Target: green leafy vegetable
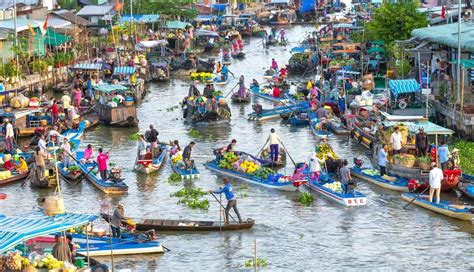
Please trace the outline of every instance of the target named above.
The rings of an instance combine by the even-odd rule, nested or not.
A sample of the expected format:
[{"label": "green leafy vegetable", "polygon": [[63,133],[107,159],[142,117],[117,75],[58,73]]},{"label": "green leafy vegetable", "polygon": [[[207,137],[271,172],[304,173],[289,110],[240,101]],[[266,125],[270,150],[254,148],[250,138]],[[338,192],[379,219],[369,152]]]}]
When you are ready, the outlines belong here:
[{"label": "green leafy vegetable", "polygon": [[302,205],[306,206],[310,206],[313,202],[314,200],[313,195],[307,192],[304,192],[300,194],[299,201]]},{"label": "green leafy vegetable", "polygon": [[168,179],[168,181],[170,184],[174,184],[179,183],[182,179],[181,180],[181,175],[178,174],[173,172]]},{"label": "green leafy vegetable", "polygon": [[253,259],[249,259],[245,261],[245,266],[246,268],[257,267],[263,268],[267,266],[267,263],[265,259],[261,258],[257,258],[256,261]]},{"label": "green leafy vegetable", "polygon": [[139,133],[135,133],[128,136],[129,140],[133,141],[137,141],[139,138],[140,134]]}]

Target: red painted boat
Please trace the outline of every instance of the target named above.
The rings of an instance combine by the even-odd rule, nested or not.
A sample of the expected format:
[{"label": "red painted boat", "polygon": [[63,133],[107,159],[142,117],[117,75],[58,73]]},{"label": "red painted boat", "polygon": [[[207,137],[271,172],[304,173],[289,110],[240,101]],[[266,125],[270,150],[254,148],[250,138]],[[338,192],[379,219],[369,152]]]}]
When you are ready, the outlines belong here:
[{"label": "red painted boat", "polygon": [[[457,169],[453,170],[444,170],[443,173],[445,178],[442,181],[441,191],[446,192],[450,191],[457,187],[458,183],[459,184],[462,172],[461,170]],[[423,182],[425,183],[420,183],[418,188],[422,190],[429,186],[429,182]]]}]

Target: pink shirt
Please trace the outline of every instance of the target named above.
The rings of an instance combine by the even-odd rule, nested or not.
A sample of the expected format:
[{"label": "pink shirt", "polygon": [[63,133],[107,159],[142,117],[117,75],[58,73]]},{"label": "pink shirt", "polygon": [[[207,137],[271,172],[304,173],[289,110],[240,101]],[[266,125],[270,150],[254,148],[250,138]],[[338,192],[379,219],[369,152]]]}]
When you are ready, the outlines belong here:
[{"label": "pink shirt", "polygon": [[82,96],[82,91],[80,89],[76,89],[74,92],[74,99],[77,100],[81,100]]},{"label": "pink shirt", "polygon": [[109,157],[108,155],[104,153],[100,153],[97,158],[97,162],[99,167],[99,170],[102,171],[107,169],[107,161]]},{"label": "pink shirt", "polygon": [[86,148],[84,151],[84,158],[88,160],[89,159],[92,157],[93,152],[92,148],[88,149],[90,148]]}]

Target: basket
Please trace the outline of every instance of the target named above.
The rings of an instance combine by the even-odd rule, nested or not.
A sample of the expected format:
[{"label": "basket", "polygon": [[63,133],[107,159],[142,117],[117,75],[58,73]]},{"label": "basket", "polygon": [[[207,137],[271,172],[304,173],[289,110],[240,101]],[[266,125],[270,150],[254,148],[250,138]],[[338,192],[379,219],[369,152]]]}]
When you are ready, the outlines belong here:
[{"label": "basket", "polygon": [[40,125],[43,126],[47,126],[47,120],[40,120]]},{"label": "basket", "polygon": [[44,201],[43,207],[45,215],[52,216],[59,214],[65,214],[64,199],[58,196],[49,196],[45,198],[45,203]]},{"label": "basket", "polygon": [[430,170],[430,164],[425,162],[418,162],[419,167],[424,170]]},{"label": "basket", "polygon": [[405,158],[402,162],[401,160],[400,163],[401,165],[406,167],[411,168],[413,167],[415,163],[415,159],[409,159]]}]

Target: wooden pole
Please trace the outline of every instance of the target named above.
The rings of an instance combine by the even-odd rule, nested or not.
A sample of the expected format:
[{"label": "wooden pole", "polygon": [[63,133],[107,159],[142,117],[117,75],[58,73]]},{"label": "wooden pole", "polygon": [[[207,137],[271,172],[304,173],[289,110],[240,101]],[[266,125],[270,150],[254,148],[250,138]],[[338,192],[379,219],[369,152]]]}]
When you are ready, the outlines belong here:
[{"label": "wooden pole", "polygon": [[388,108],[390,101],[390,92],[388,86],[388,70],[389,70],[387,66],[387,70],[385,78],[385,88],[387,95],[386,108],[386,112],[388,112]]},{"label": "wooden pole", "polygon": [[435,142],[436,148],[435,161],[438,166],[438,148],[439,150],[438,141],[438,134],[435,134]]},{"label": "wooden pole", "polygon": [[463,114],[464,98],[464,73],[465,71],[463,66],[461,69],[461,93],[460,110],[460,125],[459,129],[462,131],[464,130],[463,127],[464,123],[463,116],[464,118]]},{"label": "wooden pole", "polygon": [[431,90],[429,82],[430,79],[429,74],[430,74],[429,67],[429,61],[427,64],[427,81],[426,98],[426,119],[429,119],[429,90]]}]

